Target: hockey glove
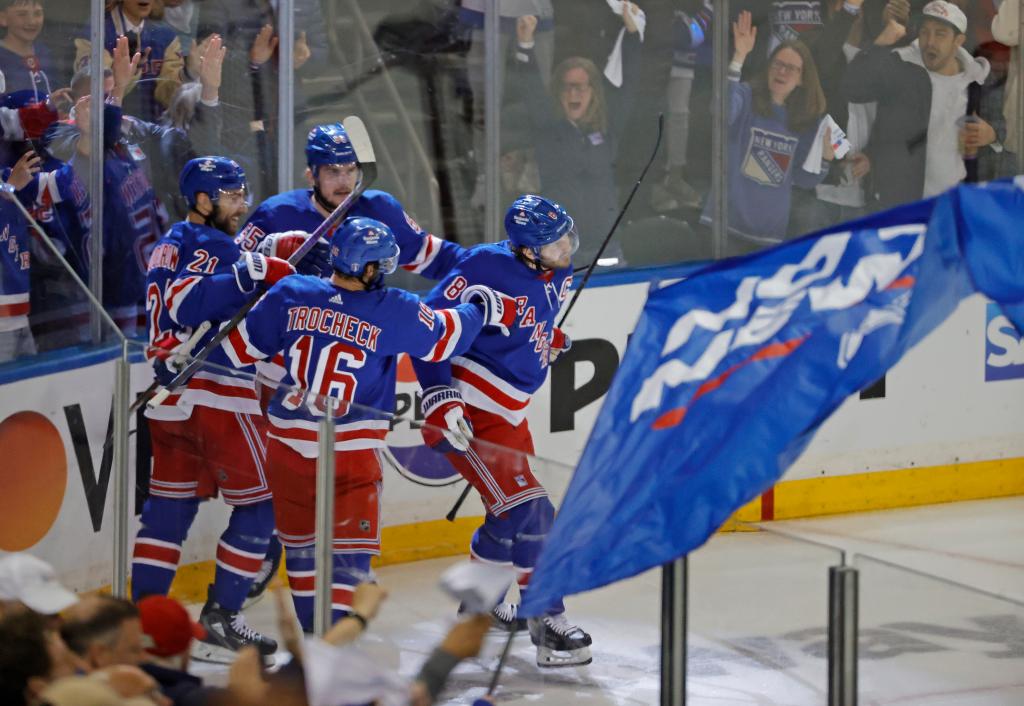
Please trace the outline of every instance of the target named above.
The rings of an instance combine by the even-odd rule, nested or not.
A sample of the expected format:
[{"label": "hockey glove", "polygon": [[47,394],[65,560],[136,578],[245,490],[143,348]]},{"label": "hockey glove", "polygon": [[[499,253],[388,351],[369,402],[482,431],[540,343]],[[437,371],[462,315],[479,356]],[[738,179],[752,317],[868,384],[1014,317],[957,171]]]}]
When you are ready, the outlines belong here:
[{"label": "hockey glove", "polygon": [[421,427],[421,433],[425,442],[431,449],[443,453],[453,452],[463,454],[468,450],[473,436],[472,426],[466,415],[466,408],[460,393],[453,388],[443,385],[437,385],[425,390],[422,397],[422,408],[426,426]]},{"label": "hockey glove", "polygon": [[515,300],[507,295],[484,285],[470,285],[462,292],[461,299],[462,303],[472,302],[481,307],[484,315],[484,325],[496,326],[504,336],[509,336],[511,327],[517,322],[517,308]]},{"label": "hockey glove", "polygon": [[[275,257],[288,260],[291,255],[302,247],[309,235],[303,231],[289,231],[280,233],[269,234],[263,239],[257,251],[269,257]],[[295,264],[296,269],[300,274],[313,275],[320,277],[330,274],[329,245],[322,237],[303,258],[300,262]]]},{"label": "hockey glove", "polygon": [[553,364],[559,355],[570,349],[572,345],[571,338],[559,328],[555,327],[550,341],[549,352],[549,363]]},{"label": "hockey glove", "polygon": [[268,288],[281,279],[296,272],[295,268],[285,260],[275,257],[267,257],[260,253],[244,252],[239,260],[233,265],[236,283],[242,293],[251,293],[259,283]]}]

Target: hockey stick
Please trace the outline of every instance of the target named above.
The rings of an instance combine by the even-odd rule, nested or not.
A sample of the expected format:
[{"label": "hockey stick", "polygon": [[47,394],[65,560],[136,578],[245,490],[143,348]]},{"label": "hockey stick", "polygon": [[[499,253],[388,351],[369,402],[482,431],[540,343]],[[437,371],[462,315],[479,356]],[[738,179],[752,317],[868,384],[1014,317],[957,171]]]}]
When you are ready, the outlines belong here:
[{"label": "hockey stick", "polygon": [[600,259],[631,203],[641,184],[653,163],[660,147],[663,131],[664,114],[659,112],[658,121],[658,130],[655,144],[650,157],[634,185],[629,195],[618,214],[596,255],[593,261],[589,266],[579,287],[575,290],[574,294],[556,326],[561,328],[591,276]]},{"label": "hockey stick", "polygon": [[[287,260],[292,264],[298,263],[315,245],[320,238],[329,234],[345,217],[354,204],[377,178],[377,167],[371,142],[362,120],[354,116],[349,116],[343,122],[361,168],[360,176],[355,188]],[[224,325],[194,358],[165,386],[159,389],[147,403],[151,408],[159,404],[177,389],[186,383],[198,370],[206,359],[237,326],[262,297],[265,292],[258,289],[233,317]]]},{"label": "hockey stick", "polygon": [[513,641],[516,635],[516,625],[514,620],[507,639],[493,674],[486,693],[488,697],[494,696],[502,672],[510,652]]},{"label": "hockey stick", "polygon": [[[658,130],[655,144],[650,157],[605,238],[594,259],[586,269],[586,273],[580,285],[576,290],[568,306],[556,326],[561,328],[587,283],[598,262],[610,241],[642,182],[651,167],[660,147],[663,130],[664,114],[659,112],[658,121]],[[465,501],[472,486],[468,483],[445,518],[453,523],[461,506]]]}]

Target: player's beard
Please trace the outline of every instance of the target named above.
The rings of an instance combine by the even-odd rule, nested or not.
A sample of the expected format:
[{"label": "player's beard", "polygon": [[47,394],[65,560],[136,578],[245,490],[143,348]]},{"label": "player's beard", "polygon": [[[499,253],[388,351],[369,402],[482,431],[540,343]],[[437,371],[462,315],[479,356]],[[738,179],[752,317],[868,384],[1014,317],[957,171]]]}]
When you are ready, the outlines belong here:
[{"label": "player's beard", "polygon": [[318,185],[314,185],[313,190],[314,198],[318,205],[326,211],[329,212],[333,212],[342,201],[340,199],[337,204],[329,202],[320,189]]},{"label": "player's beard", "polygon": [[210,225],[230,236],[234,236],[237,229],[239,217],[235,213],[224,213],[218,208],[208,220]]}]

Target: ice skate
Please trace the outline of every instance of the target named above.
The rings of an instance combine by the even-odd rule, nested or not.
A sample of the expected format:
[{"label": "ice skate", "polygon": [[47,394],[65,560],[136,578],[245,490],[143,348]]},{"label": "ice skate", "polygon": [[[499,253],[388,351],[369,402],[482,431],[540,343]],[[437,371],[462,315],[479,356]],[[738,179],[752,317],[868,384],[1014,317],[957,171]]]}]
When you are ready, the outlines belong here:
[{"label": "ice skate", "polygon": [[231,664],[235,659],[240,649],[248,645],[256,646],[264,662],[270,662],[277,649],[277,642],[248,626],[242,611],[230,611],[220,606],[210,598],[204,606],[198,622],[207,630],[207,637],[203,640],[196,640],[193,644],[192,655],[195,660],[223,664]]},{"label": "ice skate", "polygon": [[537,646],[537,666],[548,668],[585,665],[593,662],[589,647],[592,643],[591,636],[578,627],[569,623],[563,614],[537,618],[529,618],[528,622],[532,643]]}]

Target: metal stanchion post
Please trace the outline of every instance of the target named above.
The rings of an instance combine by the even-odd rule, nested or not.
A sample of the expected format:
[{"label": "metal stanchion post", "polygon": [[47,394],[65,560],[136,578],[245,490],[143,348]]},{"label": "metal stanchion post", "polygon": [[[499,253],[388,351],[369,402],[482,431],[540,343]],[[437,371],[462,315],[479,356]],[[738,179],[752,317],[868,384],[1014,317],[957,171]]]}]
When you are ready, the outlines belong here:
[{"label": "metal stanchion post", "polygon": [[857,679],[858,601],[858,570],[846,565],[829,567],[828,664],[828,706],[857,706]]},{"label": "metal stanchion post", "polygon": [[660,701],[661,706],[684,706],[686,699],[687,623],[687,557],[685,556],[662,566],[661,667],[661,678]]},{"label": "metal stanchion post", "polygon": [[128,530],[132,515],[129,499],[133,484],[129,478],[128,455],[128,411],[130,404],[130,366],[128,360],[128,345],[126,339],[122,344],[121,355],[115,366],[114,394],[112,410],[114,507],[113,518],[113,564],[112,591],[114,596],[127,598],[127,582],[129,565]]},{"label": "metal stanchion post", "polygon": [[712,170],[712,219],[713,255],[716,260],[726,256],[726,244],[728,219],[727,180],[727,141],[729,94],[728,87],[728,72],[730,39],[729,0],[714,0],[713,11],[715,19],[713,23],[712,108],[712,148],[711,152]]},{"label": "metal stanchion post", "polygon": [[[103,267],[99,266],[103,261],[104,195],[104,164],[105,160],[103,139],[104,131],[104,70],[92,70],[90,77],[91,106],[90,113],[90,134],[81,136],[81,140],[87,140],[90,146],[88,181],[91,222],[91,237],[88,244],[90,261],[97,264],[90,271],[90,288],[96,299],[103,301]],[[91,0],[90,17],[90,67],[102,67],[104,55],[105,4],[103,0]],[[97,311],[90,309],[90,336],[93,344],[99,344],[104,337],[103,320]]]},{"label": "metal stanchion post", "polygon": [[500,53],[499,6],[498,0],[491,0],[485,4],[484,28],[485,72],[484,120],[485,130],[484,164],[485,170],[485,226],[484,230],[485,242],[497,242],[503,238],[499,229],[500,218],[498,200],[500,191],[499,172],[500,150],[500,93],[501,73],[503,69],[503,58]]},{"label": "metal stanchion post", "polygon": [[335,399],[327,396],[324,400],[325,406],[325,416],[319,426],[319,449],[317,467],[316,492],[315,584],[314,633],[322,637],[331,626],[333,569],[333,535],[335,508],[334,496],[335,480],[335,421],[334,412],[336,404]]},{"label": "metal stanchion post", "polygon": [[277,4],[279,46],[278,55],[278,106],[276,126],[277,130],[278,173],[277,177],[278,191],[283,192],[290,190],[293,184],[295,119],[294,112],[294,50],[295,42],[294,19],[294,0],[279,0]]}]

